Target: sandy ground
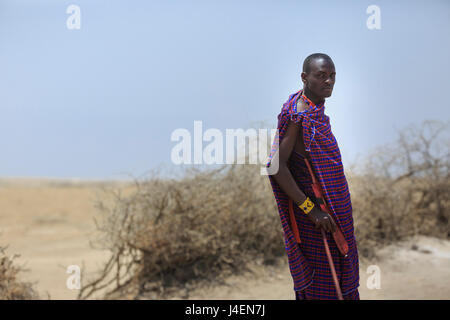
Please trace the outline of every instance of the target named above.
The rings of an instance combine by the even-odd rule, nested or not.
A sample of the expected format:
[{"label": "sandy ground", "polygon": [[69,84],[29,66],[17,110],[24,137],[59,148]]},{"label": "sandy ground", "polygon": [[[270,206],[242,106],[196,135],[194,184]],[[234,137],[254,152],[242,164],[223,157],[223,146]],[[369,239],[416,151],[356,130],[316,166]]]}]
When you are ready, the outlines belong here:
[{"label": "sandy ground", "polygon": [[[100,269],[108,257],[108,252],[92,249],[88,241],[95,238],[97,233],[93,219],[98,213],[93,201],[101,194],[101,183],[19,179],[0,179],[0,246],[8,245],[7,254],[21,254],[15,261],[30,270],[22,274],[22,280],[34,282],[42,298],[47,298],[47,292],[51,299],[75,299],[78,293],[77,289],[68,289],[66,283],[70,274],[65,272],[70,265],[85,266],[89,276]],[[411,239],[379,250],[377,260],[369,262],[361,262],[360,275],[360,299],[450,299],[450,241],[421,236]],[[225,285],[197,289],[187,294],[183,294],[172,299],[273,299],[290,300],[294,299],[292,279],[285,258],[278,266],[266,267],[256,264],[250,267],[254,272],[228,278]],[[373,275],[369,265],[377,265],[380,277],[379,288],[369,289]]]},{"label": "sandy ground", "polygon": [[[365,300],[418,299],[450,299],[450,241],[422,236],[417,236],[403,242],[380,249],[376,260],[360,263],[360,285],[359,290],[361,299]],[[241,300],[252,299],[258,299],[291,300],[295,299],[292,279],[285,259],[279,266],[264,268],[256,265],[252,267],[253,273],[241,276],[233,276],[227,280],[227,284],[211,288],[204,288],[190,293],[188,297],[184,296],[174,297],[174,299],[237,299]],[[379,272],[379,289],[374,279],[374,269],[373,265],[377,265]]]},{"label": "sandy ground", "polygon": [[69,265],[77,265],[81,268],[84,264],[88,275],[92,275],[101,268],[103,263],[108,257],[108,251],[93,250],[88,242],[95,239],[96,233],[94,217],[99,215],[94,205],[97,196],[101,196],[101,183],[91,183],[71,181],[18,179],[12,180],[0,179],[0,246],[8,245],[7,251],[8,255],[21,254],[15,262],[28,268],[29,272],[23,273],[22,280],[36,282],[36,287],[43,299],[47,297],[46,292],[50,294],[50,299],[75,299],[78,293],[76,289],[67,289],[66,282],[70,274],[66,273]]}]

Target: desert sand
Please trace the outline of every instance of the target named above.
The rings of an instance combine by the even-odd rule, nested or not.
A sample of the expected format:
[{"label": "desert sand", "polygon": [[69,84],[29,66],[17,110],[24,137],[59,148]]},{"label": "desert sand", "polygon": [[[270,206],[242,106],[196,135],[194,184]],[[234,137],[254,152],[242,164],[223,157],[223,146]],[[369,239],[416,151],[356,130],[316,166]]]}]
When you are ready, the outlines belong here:
[{"label": "desert sand", "polygon": [[[94,205],[96,197],[101,196],[102,182],[90,182],[71,180],[27,179],[0,179],[0,246],[8,246],[6,251],[8,255],[21,254],[15,261],[29,270],[21,275],[21,280],[33,282],[42,298],[59,299],[75,299],[78,293],[77,289],[67,289],[66,282],[69,276],[66,269],[71,265],[85,266],[88,275],[93,275],[99,269],[109,256],[109,252],[92,248],[88,242],[98,235],[94,222],[98,212]],[[450,299],[450,241],[422,236],[421,235],[378,250],[375,261],[360,262],[360,299]],[[266,267],[256,264],[249,266],[253,272],[231,277],[226,280],[226,284],[200,288],[170,299],[273,299],[294,300],[293,284],[286,259],[282,259],[279,265]],[[380,272],[380,287],[369,289],[367,279],[371,274],[368,270],[369,265],[378,265]],[[125,186],[119,182],[115,186]]]}]

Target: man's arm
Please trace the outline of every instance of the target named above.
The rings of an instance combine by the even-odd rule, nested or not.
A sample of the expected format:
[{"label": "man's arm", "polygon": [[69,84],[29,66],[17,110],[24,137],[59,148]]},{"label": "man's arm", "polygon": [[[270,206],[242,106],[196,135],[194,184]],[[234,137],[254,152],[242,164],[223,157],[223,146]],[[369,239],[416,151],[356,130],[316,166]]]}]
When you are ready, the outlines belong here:
[{"label": "man's arm", "polygon": [[295,181],[287,165],[292,152],[296,143],[297,136],[301,133],[301,123],[296,123],[289,120],[288,127],[286,132],[279,146],[279,168],[278,172],[273,176],[277,182],[283,190],[294,202],[298,203],[302,203],[306,200],[306,196],[298,186]]},{"label": "man's arm", "polygon": [[[273,176],[284,192],[296,203],[302,203],[306,200],[306,196],[296,183],[287,165],[292,152],[296,143],[297,138],[302,132],[302,127],[301,123],[296,123],[289,120],[288,127],[286,132],[279,146],[279,171]],[[314,224],[315,222],[316,227],[322,227],[327,231],[333,232],[336,230],[336,226],[332,218],[326,213],[320,210],[317,205],[308,213],[308,215]]]}]

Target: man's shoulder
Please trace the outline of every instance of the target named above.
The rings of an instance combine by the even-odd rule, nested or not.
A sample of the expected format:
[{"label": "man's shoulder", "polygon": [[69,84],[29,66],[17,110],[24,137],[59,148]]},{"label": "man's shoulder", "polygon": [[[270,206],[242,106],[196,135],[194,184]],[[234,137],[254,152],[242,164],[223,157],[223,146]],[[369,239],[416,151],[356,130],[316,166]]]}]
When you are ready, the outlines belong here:
[{"label": "man's shoulder", "polygon": [[301,112],[307,110],[308,106],[308,105],[304,100],[299,97],[296,102],[297,112]]}]

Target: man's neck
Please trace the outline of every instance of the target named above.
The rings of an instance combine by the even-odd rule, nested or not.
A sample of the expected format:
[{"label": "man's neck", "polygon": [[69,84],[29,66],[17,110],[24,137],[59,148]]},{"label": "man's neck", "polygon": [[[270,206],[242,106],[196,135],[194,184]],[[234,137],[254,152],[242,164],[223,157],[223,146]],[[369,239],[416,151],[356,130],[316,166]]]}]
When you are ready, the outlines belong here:
[{"label": "man's neck", "polygon": [[309,99],[316,105],[324,104],[325,100],[326,99],[318,97],[311,92],[307,87],[304,87],[303,90],[304,95]]}]

